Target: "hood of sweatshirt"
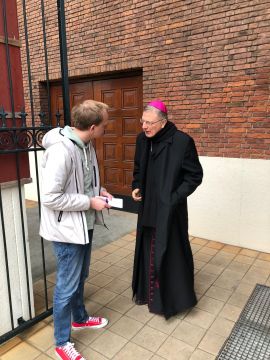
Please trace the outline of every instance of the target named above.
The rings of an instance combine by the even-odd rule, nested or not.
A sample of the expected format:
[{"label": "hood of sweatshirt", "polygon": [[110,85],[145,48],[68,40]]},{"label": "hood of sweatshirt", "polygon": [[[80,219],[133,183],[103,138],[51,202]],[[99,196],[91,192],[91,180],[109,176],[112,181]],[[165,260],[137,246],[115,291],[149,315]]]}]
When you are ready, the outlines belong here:
[{"label": "hood of sweatshirt", "polygon": [[46,149],[47,149],[51,146],[59,142],[63,142],[64,140],[64,136],[62,133],[63,129],[61,128],[54,128],[46,133],[43,138],[42,141],[42,146]]},{"label": "hood of sweatshirt", "polygon": [[65,126],[64,128],[55,128],[46,133],[43,138],[42,142],[42,146],[46,149],[58,142],[63,142],[65,137],[76,143],[81,149],[86,148],[89,146],[84,144],[84,143],[69,126]]},{"label": "hood of sweatshirt", "polygon": [[67,126],[65,126],[62,132],[64,136],[68,138],[73,142],[75,142],[77,146],[81,149],[82,149],[84,161],[84,165],[87,170],[89,170],[89,167],[87,154],[86,152],[89,147],[89,144],[86,145],[80,138],[72,129],[71,127]]},{"label": "hood of sweatshirt", "polygon": [[63,128],[55,128],[46,133],[42,141],[42,144],[45,149],[49,149],[48,148],[56,143],[61,142],[65,142],[67,138],[68,139],[70,140],[78,146],[82,151],[84,159],[84,164],[87,169],[88,169],[88,161],[86,151],[88,148],[89,144],[86,145],[73,130],[70,126],[66,126]]},{"label": "hood of sweatshirt", "polygon": [[65,126],[63,130],[62,129],[62,134],[66,137],[70,139],[70,140],[74,142],[82,149],[88,148],[88,144],[86,145],[79,137],[73,129],[69,126]]}]

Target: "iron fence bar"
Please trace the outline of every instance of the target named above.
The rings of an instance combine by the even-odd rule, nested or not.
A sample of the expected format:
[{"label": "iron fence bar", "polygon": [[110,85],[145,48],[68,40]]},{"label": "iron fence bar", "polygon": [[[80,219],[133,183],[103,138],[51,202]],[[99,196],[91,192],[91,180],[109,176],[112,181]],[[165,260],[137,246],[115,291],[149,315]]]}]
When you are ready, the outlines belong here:
[{"label": "iron fence bar", "polygon": [[24,130],[50,130],[54,127],[52,126],[21,126],[19,127],[3,127],[5,128],[0,127],[0,133],[3,132],[9,131]]},{"label": "iron fence bar", "polygon": [[8,332],[1,336],[0,337],[0,344],[4,343],[5,342],[19,334],[25,330],[29,328],[48,317],[48,316],[52,315],[52,313],[53,309],[51,308],[46,311],[34,317],[34,318],[23,323],[16,328]]},{"label": "iron fence bar", "polygon": [[22,128],[26,127],[26,118],[28,114],[25,112],[25,108],[23,107],[21,111],[18,115],[21,117],[22,123],[20,128]]},{"label": "iron fence bar", "polygon": [[24,25],[25,42],[26,46],[27,65],[28,73],[28,79],[30,98],[31,116],[32,120],[32,124],[33,128],[35,124],[34,107],[33,100],[33,96],[32,79],[31,68],[30,63],[31,65],[30,56],[29,46],[28,31],[27,20],[26,11],[26,7],[25,0],[22,0],[23,11]]},{"label": "iron fence bar", "polygon": [[13,153],[14,154],[16,153],[31,152],[44,150],[43,148],[39,148],[33,149],[35,148],[29,149],[29,148],[27,149],[15,149],[6,151],[4,150],[0,150],[0,154],[9,154]]},{"label": "iron fence bar", "polygon": [[[46,310],[48,310],[48,291],[46,274],[46,267],[44,245],[44,241],[42,237],[41,238],[41,244],[42,264],[42,269],[44,285],[45,300]],[[40,198],[40,190],[39,177],[38,164],[37,157],[37,153],[36,151],[34,152],[35,158],[35,165],[36,177],[36,181],[38,200],[38,204],[39,218],[39,220],[41,216],[40,205],[41,203]]]},{"label": "iron fence bar", "polygon": [[[44,244],[44,240],[41,236],[41,242],[42,260],[42,267],[43,275],[44,285],[45,301],[46,309],[47,311],[49,307],[48,300],[48,292],[47,281],[46,274],[45,257]],[[40,210],[40,205],[39,208]]]},{"label": "iron fence bar", "polygon": [[13,126],[16,126],[15,111],[14,103],[13,88],[12,78],[11,69],[11,65],[9,48],[8,31],[7,23],[6,4],[6,0],[3,0],[2,4],[3,4],[3,13],[4,33],[5,41],[6,57],[8,73],[9,91],[10,95],[11,107],[13,123]]},{"label": "iron fence bar", "polygon": [[68,68],[67,45],[66,39],[65,12],[65,0],[57,0],[58,18],[59,35],[60,53],[61,64],[62,82],[63,103],[64,115],[64,119],[66,126],[71,124],[70,116],[70,112],[69,89]]},{"label": "iron fence bar", "polygon": [[59,109],[57,109],[57,111],[55,115],[57,120],[56,127],[60,127],[60,123],[61,113],[60,114]]},{"label": "iron fence bar", "polygon": [[26,241],[25,230],[22,203],[21,183],[20,176],[19,159],[19,155],[20,154],[16,153],[16,167],[17,179],[19,195],[20,211],[21,222],[22,236],[23,243],[24,257],[25,269],[27,288],[27,292],[28,304],[29,316],[31,320],[32,318],[32,311],[31,306],[30,291],[29,278],[28,263],[28,259],[26,247]]},{"label": "iron fence bar", "polygon": [[[44,241],[42,237],[41,238],[41,243],[42,263],[42,271],[43,275],[44,287],[45,300],[46,310],[48,310],[48,291],[46,274],[45,256],[44,245]],[[41,205],[40,196],[39,176],[38,168],[37,153],[38,152],[34,152],[35,158],[35,164],[36,176],[37,190],[38,198],[38,202],[39,220],[41,216],[40,203]]]},{"label": "iron fence bar", "polygon": [[3,212],[2,194],[1,185],[0,188],[0,203],[1,221],[2,229],[3,241],[5,258],[6,274],[8,290],[9,306],[10,312],[11,326],[14,331],[14,326],[13,311],[11,294],[10,281],[9,269],[8,258],[6,237],[5,228],[5,224]]},{"label": "iron fence bar", "polygon": [[0,109],[0,117],[2,121],[2,125],[1,127],[2,129],[6,129],[6,120],[8,113],[7,114],[2,106]]},{"label": "iron fence bar", "polygon": [[41,0],[41,8],[42,18],[43,36],[44,54],[45,58],[46,78],[47,95],[48,109],[48,115],[49,123],[50,125],[52,121],[51,116],[50,94],[49,72],[48,67],[48,60],[47,45],[46,28],[45,13],[44,4],[44,0]]}]

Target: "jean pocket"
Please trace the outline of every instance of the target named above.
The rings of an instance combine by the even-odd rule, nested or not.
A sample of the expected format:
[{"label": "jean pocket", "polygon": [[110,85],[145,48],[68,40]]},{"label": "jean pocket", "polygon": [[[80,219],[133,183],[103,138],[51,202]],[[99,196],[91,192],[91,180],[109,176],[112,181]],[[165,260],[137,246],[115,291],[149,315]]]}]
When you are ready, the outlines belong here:
[{"label": "jean pocket", "polygon": [[62,259],[66,257],[68,257],[69,251],[69,244],[65,243],[57,242],[53,242],[53,246],[55,255],[58,260]]}]

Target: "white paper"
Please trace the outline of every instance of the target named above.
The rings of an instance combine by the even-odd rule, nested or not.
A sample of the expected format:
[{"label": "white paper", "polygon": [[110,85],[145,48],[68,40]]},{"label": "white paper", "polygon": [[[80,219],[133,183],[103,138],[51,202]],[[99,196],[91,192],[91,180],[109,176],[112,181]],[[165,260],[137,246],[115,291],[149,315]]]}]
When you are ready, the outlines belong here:
[{"label": "white paper", "polygon": [[113,196],[112,200],[108,200],[108,205],[109,205],[113,207],[119,208],[123,208],[123,199],[119,198],[114,198]]}]

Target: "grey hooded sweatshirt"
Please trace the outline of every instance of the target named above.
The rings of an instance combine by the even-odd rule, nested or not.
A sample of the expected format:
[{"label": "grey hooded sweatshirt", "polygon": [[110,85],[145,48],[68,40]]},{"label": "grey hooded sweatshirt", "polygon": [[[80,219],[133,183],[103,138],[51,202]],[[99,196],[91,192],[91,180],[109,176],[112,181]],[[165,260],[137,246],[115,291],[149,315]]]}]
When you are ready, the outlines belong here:
[{"label": "grey hooded sweatshirt", "polygon": [[[65,127],[61,133],[75,143],[78,147],[80,151],[82,162],[84,177],[84,194],[90,198],[94,196],[93,184],[94,174],[94,170],[91,155],[89,148],[90,148],[89,144],[85,144],[69,126],[65,126]],[[95,220],[95,211],[92,209],[90,209],[85,212],[87,224],[88,229],[93,229]]]},{"label": "grey hooded sweatshirt", "polygon": [[[85,244],[89,242],[88,235],[88,225],[92,218],[92,214],[95,223],[104,225],[102,213],[89,209],[91,195],[95,196],[100,194],[100,185],[99,174],[96,156],[94,149],[91,143],[88,144],[86,149],[84,144],[79,145],[80,140],[68,126],[63,129],[56,128],[49,131],[43,138],[43,145],[46,150],[43,157],[41,167],[42,174],[41,199],[41,214],[40,235],[47,240],[70,243]],[[91,214],[88,220],[86,214]]]}]

